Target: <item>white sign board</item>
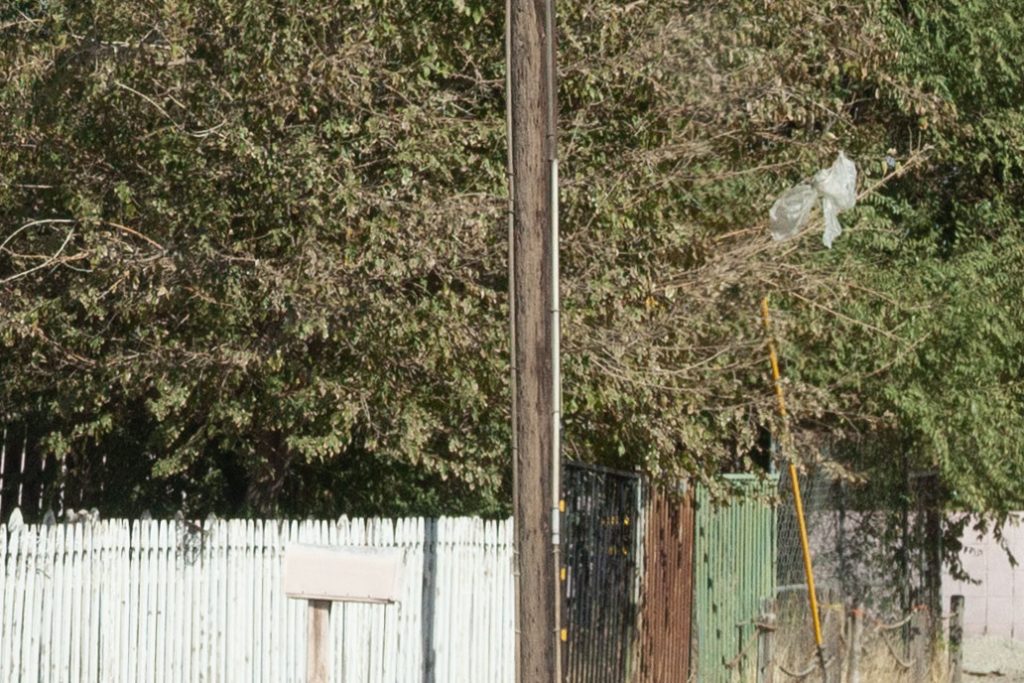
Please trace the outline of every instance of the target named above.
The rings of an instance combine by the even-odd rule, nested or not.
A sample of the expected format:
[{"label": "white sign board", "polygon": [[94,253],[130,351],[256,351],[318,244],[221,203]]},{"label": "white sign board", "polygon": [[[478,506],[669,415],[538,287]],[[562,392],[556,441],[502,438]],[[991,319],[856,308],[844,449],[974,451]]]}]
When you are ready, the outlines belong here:
[{"label": "white sign board", "polygon": [[283,571],[283,587],[287,597],[311,600],[376,603],[395,603],[399,597],[399,574],[402,558],[401,550],[389,550],[354,548],[335,548],[306,545],[292,545],[285,548]]}]

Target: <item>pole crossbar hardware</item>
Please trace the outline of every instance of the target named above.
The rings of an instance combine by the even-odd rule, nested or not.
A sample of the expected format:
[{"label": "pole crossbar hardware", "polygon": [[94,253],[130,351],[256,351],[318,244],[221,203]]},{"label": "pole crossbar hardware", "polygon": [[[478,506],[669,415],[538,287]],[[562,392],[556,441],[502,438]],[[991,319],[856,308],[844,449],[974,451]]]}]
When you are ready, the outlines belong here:
[{"label": "pole crossbar hardware", "polygon": [[803,559],[815,644],[817,649],[818,663],[821,669],[823,680],[828,683],[828,670],[823,643],[822,631],[806,524],[798,475],[794,455],[791,450],[791,436],[775,341],[772,332],[768,296],[764,296],[761,303],[762,319],[768,343],[769,357],[779,417],[781,421],[782,438],[780,447],[788,462],[788,469],[793,495]]}]

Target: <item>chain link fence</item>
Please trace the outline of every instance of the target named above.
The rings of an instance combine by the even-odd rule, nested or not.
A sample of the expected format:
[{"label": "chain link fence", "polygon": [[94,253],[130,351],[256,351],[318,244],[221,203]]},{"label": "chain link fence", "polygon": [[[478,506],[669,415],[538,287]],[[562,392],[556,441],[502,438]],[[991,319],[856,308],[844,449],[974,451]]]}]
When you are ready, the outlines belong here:
[{"label": "chain link fence", "polygon": [[[890,680],[918,680],[930,664],[941,625],[942,520],[938,478],[934,473],[903,471],[899,477],[869,485],[825,467],[810,467],[800,474],[800,484],[821,620],[825,657],[831,667],[842,667],[848,658],[853,613],[862,621],[862,647],[873,668]],[[817,666],[817,655],[809,610],[804,561],[790,478],[784,473],[779,482],[776,571],[777,589],[775,608],[779,669],[798,679],[809,666]]]}]

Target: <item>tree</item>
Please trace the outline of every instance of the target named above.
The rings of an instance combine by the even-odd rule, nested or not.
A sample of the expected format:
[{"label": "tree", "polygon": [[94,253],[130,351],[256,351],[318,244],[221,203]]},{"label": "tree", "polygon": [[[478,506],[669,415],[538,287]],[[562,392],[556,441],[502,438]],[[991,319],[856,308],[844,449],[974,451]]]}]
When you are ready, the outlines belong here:
[{"label": "tree", "polygon": [[[37,424],[43,443],[81,477],[124,477],[109,505],[177,505],[183,490],[197,508],[294,513],[507,510],[508,433],[501,8],[489,3],[353,3],[343,8],[264,2],[151,6],[100,1],[34,4],[2,18],[0,112],[0,220],[3,224],[0,399],[8,418]],[[853,472],[872,473],[869,447],[907,443],[918,466],[939,468],[950,501],[964,508],[1006,509],[1022,502],[1014,447],[1021,437],[1021,351],[1024,325],[1013,304],[1022,287],[1022,25],[998,4],[981,0],[834,2],[621,3],[584,0],[559,4],[563,202],[564,443],[567,455],[674,477],[749,468],[749,452],[773,417],[756,302],[772,292],[798,442],[805,457],[847,450]],[[796,241],[774,245],[767,236],[766,210],[782,190],[831,162],[840,148],[859,164],[862,196],[832,251],[816,246],[817,222]]]},{"label": "tree", "polygon": [[500,34],[500,19],[450,7],[435,11],[414,3],[328,9],[297,3],[158,6],[101,3],[49,3],[27,22],[5,27],[1,105],[7,128],[0,166],[5,237],[23,225],[3,254],[4,402],[9,418],[46,423],[44,445],[83,475],[108,454],[106,477],[126,475],[107,505],[176,507],[184,490],[198,508],[291,512],[433,508],[491,510],[503,485],[508,394],[504,376],[493,371],[504,360],[505,327],[495,324],[504,298],[504,254],[492,245],[504,179],[500,48],[480,67],[477,46]]}]

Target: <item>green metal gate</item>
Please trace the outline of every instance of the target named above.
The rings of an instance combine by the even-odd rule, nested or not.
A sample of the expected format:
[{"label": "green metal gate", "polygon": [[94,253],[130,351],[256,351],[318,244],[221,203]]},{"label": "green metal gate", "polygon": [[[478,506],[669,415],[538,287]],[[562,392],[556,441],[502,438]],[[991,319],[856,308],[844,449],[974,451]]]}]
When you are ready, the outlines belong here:
[{"label": "green metal gate", "polygon": [[699,683],[728,683],[754,680],[757,657],[757,635],[756,622],[765,600],[773,598],[775,589],[776,534],[775,509],[770,500],[777,487],[777,477],[760,477],[753,475],[727,475],[726,484],[737,489],[729,501],[716,505],[712,503],[706,489],[699,487],[697,496],[695,554],[695,608],[696,665]]}]

